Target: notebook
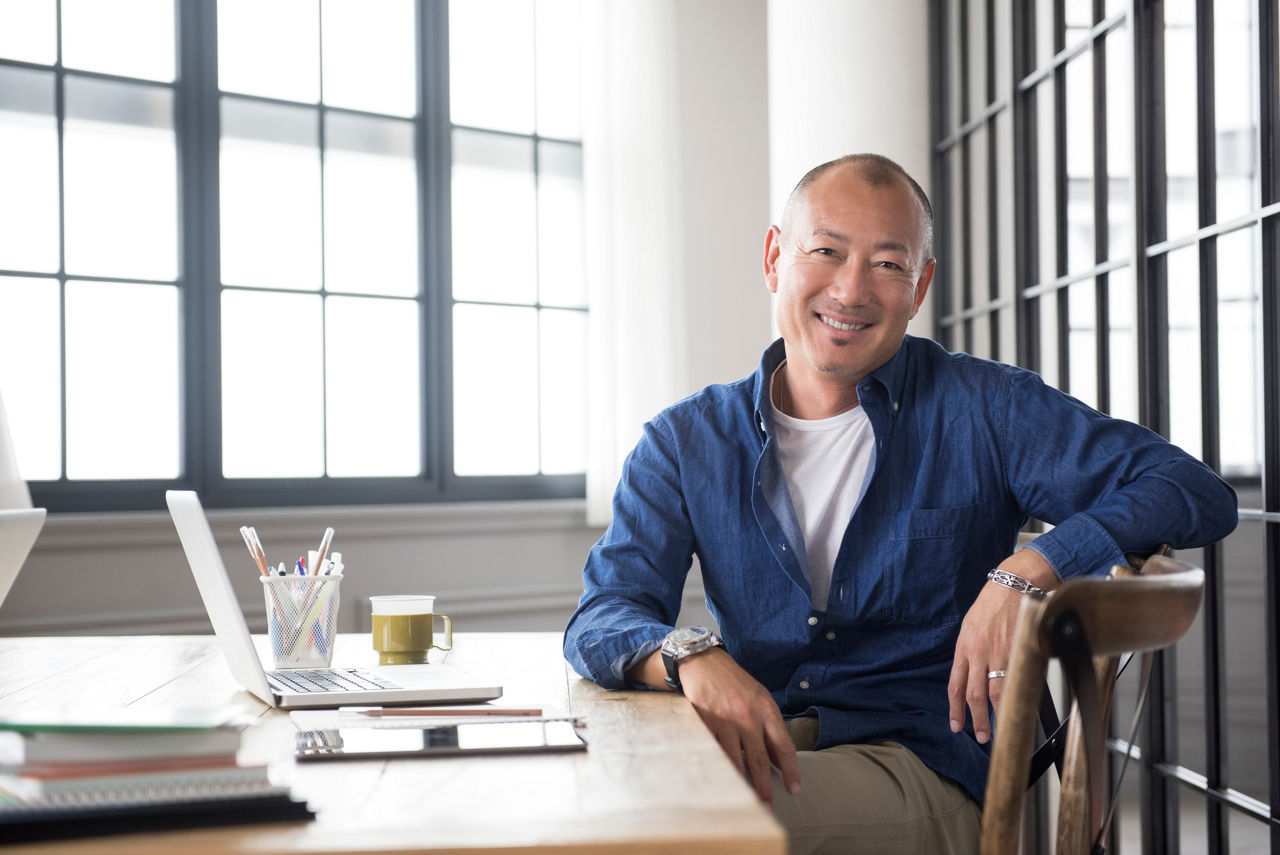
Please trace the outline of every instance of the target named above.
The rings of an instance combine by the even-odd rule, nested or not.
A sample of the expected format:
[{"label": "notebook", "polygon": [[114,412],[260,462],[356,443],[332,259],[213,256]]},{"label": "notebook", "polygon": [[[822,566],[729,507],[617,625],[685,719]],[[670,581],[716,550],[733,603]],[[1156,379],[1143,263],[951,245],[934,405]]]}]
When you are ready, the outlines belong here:
[{"label": "notebook", "polygon": [[[218,641],[231,672],[241,685],[266,703],[284,709],[334,707],[347,705],[415,703],[419,704],[470,703],[495,699],[503,695],[500,684],[445,662],[420,665],[270,671],[263,668],[198,496],[191,491],[166,491],[167,503]],[[341,687],[324,690],[305,690],[297,684],[302,677],[317,677]],[[373,688],[349,687],[350,682],[368,682]]]},{"label": "notebook", "polygon": [[2,604],[20,570],[42,527],[46,517],[46,510],[43,508],[29,509],[0,510],[0,604]]}]

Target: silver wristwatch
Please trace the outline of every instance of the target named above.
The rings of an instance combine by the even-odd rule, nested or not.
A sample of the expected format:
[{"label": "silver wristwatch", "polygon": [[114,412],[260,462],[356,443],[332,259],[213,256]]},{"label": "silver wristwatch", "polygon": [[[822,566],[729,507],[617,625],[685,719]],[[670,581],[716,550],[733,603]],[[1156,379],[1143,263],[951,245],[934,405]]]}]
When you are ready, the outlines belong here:
[{"label": "silver wristwatch", "polygon": [[666,636],[661,648],[661,653],[666,672],[665,682],[669,688],[680,692],[681,686],[678,674],[678,666],[680,661],[688,657],[705,651],[714,647],[723,646],[722,640],[712,631],[704,627],[695,626],[675,629]]}]

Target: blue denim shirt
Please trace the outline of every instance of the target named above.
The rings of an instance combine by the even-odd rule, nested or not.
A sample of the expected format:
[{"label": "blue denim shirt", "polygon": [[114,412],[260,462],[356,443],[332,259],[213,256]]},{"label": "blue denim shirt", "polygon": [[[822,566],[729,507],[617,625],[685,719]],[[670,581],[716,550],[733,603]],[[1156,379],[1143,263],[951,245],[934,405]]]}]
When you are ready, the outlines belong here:
[{"label": "blue denim shirt", "polygon": [[773,439],[768,380],[786,354],[781,339],[768,348],[756,373],[734,384],[711,386],[664,411],[645,426],[643,438],[628,457],[613,502],[613,521],[586,561],[583,597],[565,632],[564,653],[577,672],[608,688],[630,688],[624,672],[658,647],[676,620],[692,555],[699,559],[709,609],[719,625],[728,653],[771,692],[784,715],[817,714],[820,748],[849,743],[899,742],[983,801],[989,749],[975,742],[970,724],[958,735],[950,731],[946,689],[961,621],[992,569],[1014,550],[1017,532],[1031,516],[1056,526],[1032,544],[1062,578],[1105,572],[1129,551],[1148,552],[1163,543],[1186,549],[1226,537],[1238,521],[1235,493],[1208,468],[1145,428],[1105,416],[1043,383],[1033,372],[944,350],[929,340],[907,337],[894,357],[858,384],[858,396],[874,429],[875,447],[862,498],[851,517],[836,559],[826,612],[813,611],[803,540]]}]

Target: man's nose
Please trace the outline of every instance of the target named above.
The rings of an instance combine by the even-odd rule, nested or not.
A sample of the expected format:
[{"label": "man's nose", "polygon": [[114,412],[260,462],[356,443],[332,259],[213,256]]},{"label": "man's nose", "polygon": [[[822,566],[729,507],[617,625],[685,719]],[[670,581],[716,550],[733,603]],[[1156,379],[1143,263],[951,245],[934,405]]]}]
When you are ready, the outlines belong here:
[{"label": "man's nose", "polygon": [[865,264],[851,257],[837,272],[828,290],[830,296],[845,306],[850,306],[866,304],[870,299],[870,276]]}]

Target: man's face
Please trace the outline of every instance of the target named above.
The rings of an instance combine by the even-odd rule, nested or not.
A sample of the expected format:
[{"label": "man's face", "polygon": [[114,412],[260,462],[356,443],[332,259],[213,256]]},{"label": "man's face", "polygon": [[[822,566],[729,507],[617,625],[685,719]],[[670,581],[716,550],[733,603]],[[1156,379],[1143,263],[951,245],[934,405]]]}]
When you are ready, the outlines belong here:
[{"label": "man's face", "polygon": [[777,324],[786,343],[789,378],[793,372],[804,372],[806,380],[828,386],[835,384],[849,389],[896,354],[910,320],[923,300],[933,273],[934,260],[923,258],[922,209],[907,183],[896,180],[884,186],[870,186],[860,176],[857,166],[831,168],[808,187],[804,198],[795,200],[781,230],[774,226],[766,237],[765,268],[767,286],[777,295]]}]

